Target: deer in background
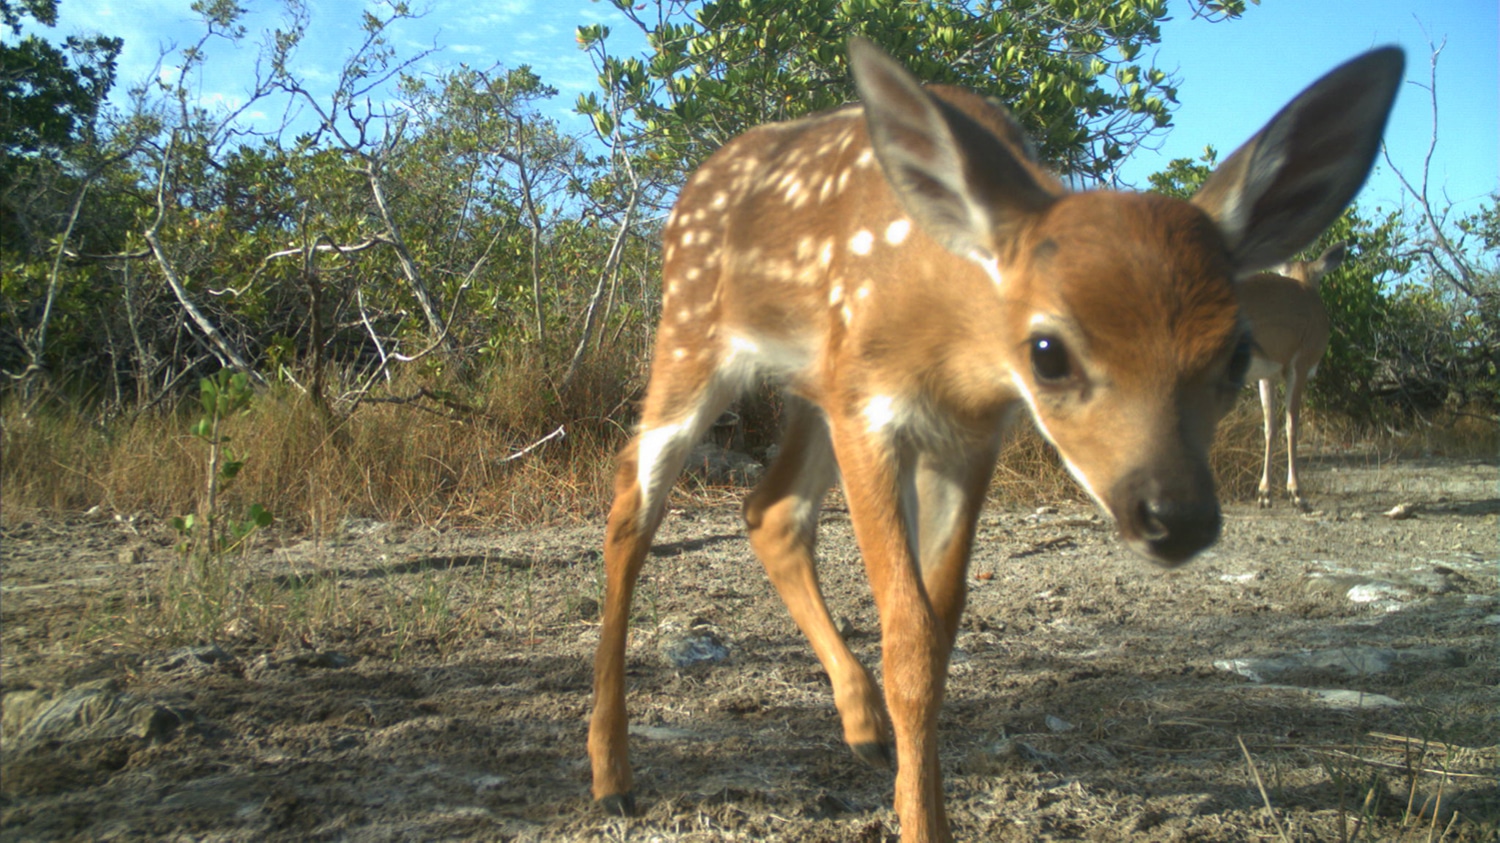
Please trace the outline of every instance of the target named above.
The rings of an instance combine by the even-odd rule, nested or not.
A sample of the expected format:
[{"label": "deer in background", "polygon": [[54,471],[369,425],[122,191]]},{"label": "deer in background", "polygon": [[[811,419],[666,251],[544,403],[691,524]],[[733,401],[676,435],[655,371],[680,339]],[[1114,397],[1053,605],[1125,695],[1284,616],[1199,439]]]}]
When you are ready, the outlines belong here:
[{"label": "deer in background", "polygon": [[[936,730],[950,654],[966,595],[966,572],[977,521],[1008,421],[1028,414],[1135,552],[1164,567],[1182,564],[1217,539],[1222,521],[1207,455],[1217,421],[1242,389],[1252,350],[1235,294],[1236,280],[1291,258],[1337,217],[1367,177],[1404,65],[1398,48],[1375,50],[1331,72],[1291,102],[1216,171],[1191,203],[1157,195],[1110,192],[1069,193],[1038,164],[1022,131],[1006,111],[977,94],[950,87],[925,87],[868,41],[853,39],[848,56],[862,105],[749,131],[723,146],[687,181],[663,230],[663,313],[638,431],[620,454],[605,541],[606,581],[589,737],[594,797],[610,812],[633,813],[634,788],[627,752],[625,645],[634,586],[685,455],[727,404],[769,373],[794,395],[779,455],[743,506],[751,545],[830,678],[845,739],[858,758],[896,767],[895,808],[906,841],[948,840]],[[840,479],[880,618],[885,694],[838,634],[819,587],[813,547],[823,494]]]},{"label": "deer in background", "polygon": [[1297,477],[1297,448],[1300,411],[1305,389],[1326,351],[1330,336],[1330,322],[1319,292],[1320,279],[1340,265],[1345,255],[1345,244],[1340,241],[1314,260],[1290,262],[1242,281],[1236,286],[1241,309],[1252,333],[1252,359],[1247,378],[1257,382],[1264,417],[1265,447],[1262,476],[1257,494],[1260,507],[1271,507],[1272,456],[1277,424],[1275,408],[1275,377],[1285,381],[1286,429],[1288,469],[1286,491],[1297,508],[1306,509]]}]

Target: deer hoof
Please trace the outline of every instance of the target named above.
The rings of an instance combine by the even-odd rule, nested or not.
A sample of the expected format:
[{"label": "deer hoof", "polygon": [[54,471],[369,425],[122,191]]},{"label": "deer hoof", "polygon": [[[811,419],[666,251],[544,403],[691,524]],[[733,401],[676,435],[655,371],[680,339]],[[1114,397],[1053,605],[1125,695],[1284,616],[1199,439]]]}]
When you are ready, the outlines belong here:
[{"label": "deer hoof", "polygon": [[596,800],[606,814],[617,816],[635,816],[637,812],[633,793],[625,793],[623,794],[614,794],[602,797]]},{"label": "deer hoof", "polygon": [[894,770],[896,766],[896,759],[891,744],[884,742],[864,742],[857,744],[850,744],[851,749],[858,758],[870,765],[877,768]]},{"label": "deer hoof", "polygon": [[1260,492],[1257,497],[1257,501],[1259,508],[1266,509],[1272,507],[1272,500],[1270,495],[1265,492]]}]

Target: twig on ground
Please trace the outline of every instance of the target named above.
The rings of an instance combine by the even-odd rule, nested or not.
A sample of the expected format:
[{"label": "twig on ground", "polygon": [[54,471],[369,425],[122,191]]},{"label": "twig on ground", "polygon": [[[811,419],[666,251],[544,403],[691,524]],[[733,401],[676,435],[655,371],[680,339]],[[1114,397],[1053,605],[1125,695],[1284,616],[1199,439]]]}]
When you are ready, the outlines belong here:
[{"label": "twig on ground", "polygon": [[1289,843],[1289,840],[1277,814],[1272,805],[1263,783],[1262,779],[1242,738],[1237,736],[1237,740],[1259,791],[1266,809],[1276,828],[1280,839],[1285,843]]}]

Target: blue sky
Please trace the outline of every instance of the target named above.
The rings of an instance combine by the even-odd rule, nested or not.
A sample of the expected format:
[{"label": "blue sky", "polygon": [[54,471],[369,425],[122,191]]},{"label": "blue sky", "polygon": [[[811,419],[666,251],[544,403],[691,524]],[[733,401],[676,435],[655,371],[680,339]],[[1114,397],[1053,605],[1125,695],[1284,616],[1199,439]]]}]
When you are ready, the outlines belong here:
[{"label": "blue sky", "polygon": [[[1431,172],[1433,198],[1448,197],[1461,211],[1470,212],[1500,187],[1500,54],[1500,16],[1495,0],[1263,0],[1237,22],[1214,24],[1190,20],[1186,3],[1173,0],[1175,19],[1165,24],[1156,64],[1181,75],[1180,107],[1159,151],[1141,151],[1122,172],[1138,186],[1173,158],[1197,156],[1210,143],[1225,157],[1296,93],[1328,69],[1370,47],[1396,42],[1408,50],[1407,80],[1427,84],[1429,42],[1448,41],[1439,63],[1438,145]],[[406,54],[435,45],[440,48],[422,67],[434,71],[463,62],[476,67],[529,65],[559,93],[554,114],[570,129],[581,132],[585,123],[569,113],[578,94],[594,89],[594,71],[574,40],[575,26],[602,21],[615,30],[611,42],[618,53],[645,45],[611,4],[578,0],[417,0],[412,5],[427,14],[396,29],[396,48]],[[125,38],[119,89],[149,76],[162,49],[190,45],[202,30],[187,0],[61,0],[59,26],[48,37],[95,31]],[[238,49],[213,44],[201,84],[206,99],[232,105],[243,102],[262,32],[279,24],[281,4],[240,0],[251,11],[245,22],[252,33]],[[356,2],[309,0],[313,28],[297,65],[309,82],[329,77],[360,42]],[[1403,87],[1386,137],[1392,158],[1415,181],[1432,132],[1428,92],[1409,84]],[[1362,205],[1393,207],[1402,200],[1399,186],[1383,160],[1359,200]]]}]

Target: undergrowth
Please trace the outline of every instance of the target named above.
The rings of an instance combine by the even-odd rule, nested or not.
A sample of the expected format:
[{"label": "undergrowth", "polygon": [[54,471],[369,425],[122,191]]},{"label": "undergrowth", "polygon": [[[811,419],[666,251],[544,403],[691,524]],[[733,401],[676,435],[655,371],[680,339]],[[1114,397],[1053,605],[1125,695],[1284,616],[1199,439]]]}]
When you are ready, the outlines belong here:
[{"label": "undergrowth", "polygon": [[[368,401],[349,417],[337,418],[299,392],[280,387],[261,390],[248,411],[224,421],[224,432],[249,459],[223,502],[231,511],[262,503],[283,527],[327,533],[352,516],[423,525],[525,526],[600,518],[609,506],[615,454],[626,440],[640,391],[640,377],[620,364],[598,364],[581,378],[565,400],[551,392],[539,367],[522,362],[503,367],[466,385],[438,390],[394,385],[383,402]],[[179,409],[103,417],[95,410],[64,400],[38,403],[24,411],[14,399],[0,403],[0,490],[5,524],[41,515],[89,510],[167,517],[196,510],[208,456],[189,430],[196,401]],[[1317,453],[1358,453],[1377,463],[1430,456],[1493,457],[1498,446],[1494,421],[1460,413],[1442,421],[1413,422],[1404,429],[1369,430],[1342,418],[1308,413],[1303,418],[1303,458],[1315,462]],[[1023,507],[1088,499],[1047,443],[1023,421],[1004,447],[991,492],[993,504]],[[1259,480],[1263,443],[1259,406],[1248,396],[1221,422],[1210,459],[1225,502],[1252,500]],[[740,498],[740,492],[683,482],[676,492],[681,504],[713,505]],[[753,453],[772,442],[777,407],[753,413],[755,425],[745,447]],[[1278,435],[1273,482],[1285,476],[1284,440]],[[508,459],[560,428],[565,431],[515,459]]]}]

